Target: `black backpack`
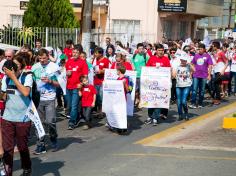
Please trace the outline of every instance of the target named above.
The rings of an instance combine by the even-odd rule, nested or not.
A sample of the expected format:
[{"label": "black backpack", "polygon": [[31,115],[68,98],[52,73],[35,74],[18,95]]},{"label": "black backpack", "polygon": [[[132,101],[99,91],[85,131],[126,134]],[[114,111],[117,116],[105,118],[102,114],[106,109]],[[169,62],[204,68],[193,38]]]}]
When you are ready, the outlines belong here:
[{"label": "black backpack", "polygon": [[[147,60],[146,53],[143,53],[144,61],[145,59],[145,63],[146,65],[147,61],[146,58]],[[134,54],[132,59],[134,60],[137,54],[136,52],[135,54]]]},{"label": "black backpack", "polygon": [[[34,104],[36,108],[39,106],[40,100],[40,93],[37,89],[37,84],[33,78],[33,81],[31,93],[29,97],[34,103]],[[35,75],[31,72],[23,72],[21,76],[20,82],[24,85],[25,81],[27,75],[30,74],[33,76]],[[17,87],[15,86],[9,85],[10,80],[11,79],[7,77],[6,80],[6,82],[7,88],[12,89],[17,89]]]}]

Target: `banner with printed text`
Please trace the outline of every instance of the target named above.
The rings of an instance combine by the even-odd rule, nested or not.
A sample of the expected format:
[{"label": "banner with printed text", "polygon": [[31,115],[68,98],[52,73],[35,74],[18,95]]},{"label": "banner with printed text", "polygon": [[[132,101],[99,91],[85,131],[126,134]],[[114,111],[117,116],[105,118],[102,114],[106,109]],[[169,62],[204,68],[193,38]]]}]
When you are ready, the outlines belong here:
[{"label": "banner with printed text", "polygon": [[103,84],[103,100],[102,109],[104,113],[106,113],[107,120],[110,126],[115,128],[122,129],[127,129],[127,118],[126,101],[124,92],[123,83],[122,81],[114,80],[105,80]]},{"label": "banner with printed text", "polygon": [[32,100],[26,112],[25,118],[28,118],[33,122],[38,133],[38,137],[40,138],[44,136],[45,136],[45,131],[44,129],[41,121],[36,108],[33,102]]},{"label": "banner with printed text", "polygon": [[170,68],[166,68],[162,67],[158,68],[154,67],[142,67],[141,79],[141,83],[140,98],[141,99],[140,106],[146,108],[165,108],[169,109],[171,84],[171,72]]},{"label": "banner with printed text", "polygon": [[[136,71],[131,71],[127,70],[125,74],[129,79],[129,81],[132,81],[133,87],[132,92],[127,94],[126,97],[127,95],[127,113],[129,116],[133,116],[134,108],[135,93],[136,81]],[[116,69],[106,69],[105,72],[105,76],[104,80],[117,80],[118,77]]]}]

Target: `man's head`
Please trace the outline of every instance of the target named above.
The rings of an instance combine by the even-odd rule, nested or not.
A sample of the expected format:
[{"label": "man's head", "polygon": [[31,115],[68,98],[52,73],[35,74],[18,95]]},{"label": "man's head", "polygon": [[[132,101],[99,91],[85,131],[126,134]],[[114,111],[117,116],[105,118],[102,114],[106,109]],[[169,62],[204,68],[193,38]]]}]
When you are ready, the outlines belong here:
[{"label": "man's head", "polygon": [[169,52],[170,52],[171,57],[174,58],[175,56],[175,54],[177,50],[176,48],[171,48]]},{"label": "man's head", "polygon": [[164,55],[164,46],[161,44],[156,44],[155,47],[156,53],[158,57],[163,57]]},{"label": "man's head", "polygon": [[0,61],[4,59],[5,58],[5,54],[4,50],[0,49]]},{"label": "man's head", "polygon": [[5,50],[5,58],[8,60],[12,60],[15,54],[15,51],[12,49],[9,49]]},{"label": "man's head", "polygon": [[40,39],[36,39],[35,43],[35,47],[39,49],[42,47],[42,40]]},{"label": "man's head", "polygon": [[41,64],[42,65],[47,65],[49,62],[49,54],[47,50],[43,48],[44,49],[40,49],[38,53],[39,61]]},{"label": "man's head", "polygon": [[203,55],[201,54],[204,54],[206,52],[206,48],[204,44],[200,43],[198,46],[199,52],[198,50],[199,54]]},{"label": "man's head", "polygon": [[72,59],[76,59],[75,60],[79,58],[81,52],[80,51],[78,48],[74,48],[72,52]]},{"label": "man's head", "polygon": [[98,59],[103,57],[104,50],[102,49],[104,48],[98,47],[96,48],[95,49],[95,57],[98,58]]},{"label": "man's head", "polygon": [[71,40],[67,40],[66,43],[66,48],[70,48],[71,50],[73,43],[73,41]]},{"label": "man's head", "polygon": [[220,49],[220,42],[216,41],[214,41],[213,43],[212,41],[213,49],[213,50],[217,50]]},{"label": "man's head", "polygon": [[28,44],[24,44],[22,48],[21,47],[20,52],[25,52],[26,53],[30,51],[31,49],[29,45]]},{"label": "man's head", "polygon": [[109,45],[111,41],[111,38],[110,37],[106,37],[106,40],[105,41],[107,45]]},{"label": "man's head", "polygon": [[142,43],[138,43],[137,46],[137,50],[139,54],[145,53],[144,52],[144,44]]}]

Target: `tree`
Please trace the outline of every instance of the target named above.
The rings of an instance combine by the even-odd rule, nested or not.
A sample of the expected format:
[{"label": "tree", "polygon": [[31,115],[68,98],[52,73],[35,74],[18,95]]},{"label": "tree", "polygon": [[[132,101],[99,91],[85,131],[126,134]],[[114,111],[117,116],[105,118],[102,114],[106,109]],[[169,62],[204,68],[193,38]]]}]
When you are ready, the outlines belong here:
[{"label": "tree", "polygon": [[70,0],[30,0],[27,9],[24,14],[23,21],[24,25],[27,27],[50,27],[69,28],[77,27],[80,25],[79,24],[75,17],[72,5],[70,4]]},{"label": "tree", "polygon": [[81,42],[83,46],[86,53],[89,54],[90,48],[91,35],[92,21],[93,4],[93,0],[83,0],[82,7],[82,32],[82,42]]}]

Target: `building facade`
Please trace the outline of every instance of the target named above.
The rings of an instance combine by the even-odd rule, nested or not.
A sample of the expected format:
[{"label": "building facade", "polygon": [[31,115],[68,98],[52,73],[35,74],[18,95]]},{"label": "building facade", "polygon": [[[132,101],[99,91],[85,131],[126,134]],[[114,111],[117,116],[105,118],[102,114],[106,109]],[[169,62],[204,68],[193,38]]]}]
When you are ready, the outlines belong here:
[{"label": "building facade", "polygon": [[[97,43],[101,43],[105,37],[109,36],[114,40],[119,40],[123,43],[136,43],[142,41],[156,42],[160,41],[164,38],[173,39],[184,39],[189,37],[194,38],[197,36],[196,29],[197,31],[197,20],[205,17],[222,16],[223,8],[223,0],[147,0],[94,0],[93,19],[92,25],[93,29],[93,40]],[[21,0],[1,0],[0,9],[0,27],[3,25],[9,25],[13,27],[22,27],[22,22],[24,11],[29,0],[19,1]],[[69,0],[74,8],[74,12],[78,20],[81,20],[82,0]]]},{"label": "building facade", "polygon": [[223,12],[220,16],[214,17],[210,17],[204,18],[198,21],[197,24],[197,34],[198,38],[203,38],[203,37],[208,35],[211,39],[219,38],[223,38],[224,37],[224,33],[228,28],[233,29],[235,26],[235,18],[236,10],[235,6],[236,4],[236,0],[224,0],[223,11]]}]

